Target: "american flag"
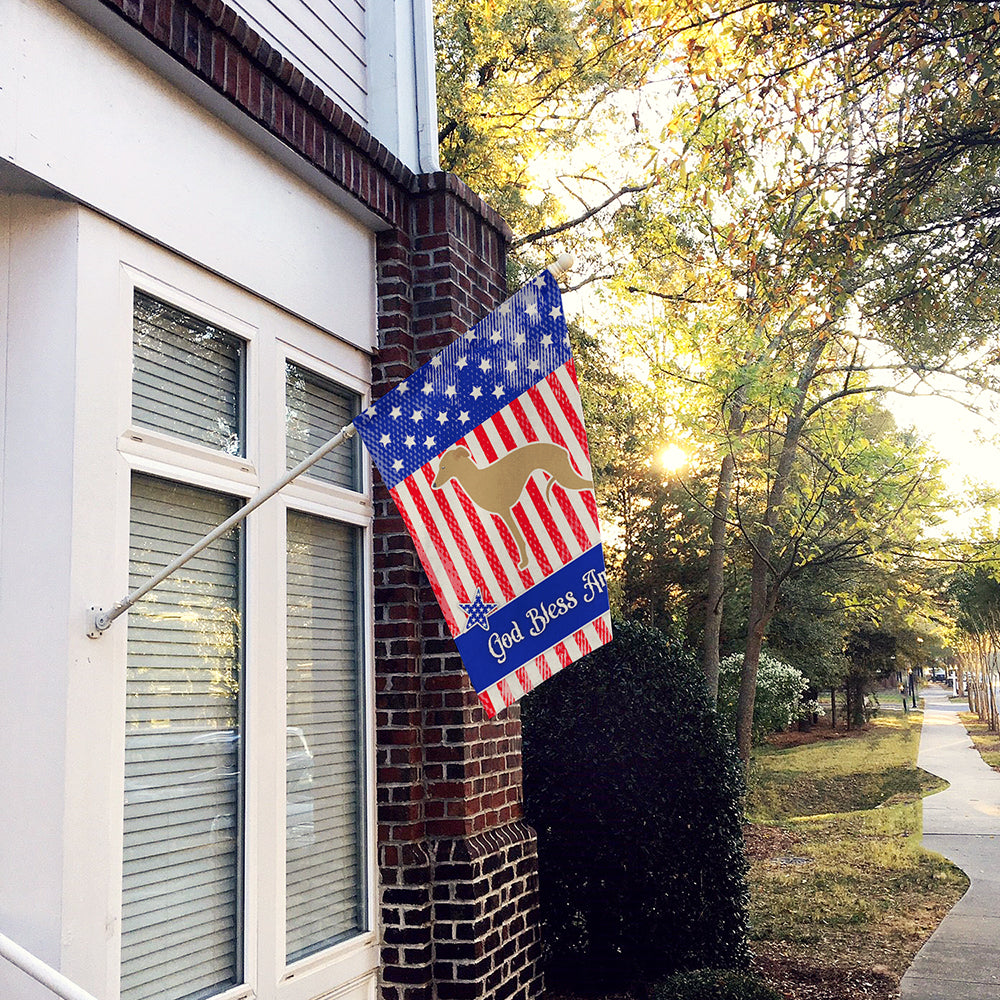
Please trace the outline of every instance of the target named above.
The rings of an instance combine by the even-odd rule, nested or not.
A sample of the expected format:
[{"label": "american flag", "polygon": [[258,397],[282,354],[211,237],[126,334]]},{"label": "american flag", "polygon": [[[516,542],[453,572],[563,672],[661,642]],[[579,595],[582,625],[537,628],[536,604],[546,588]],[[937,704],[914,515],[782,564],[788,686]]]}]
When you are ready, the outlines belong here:
[{"label": "american flag", "polygon": [[558,286],[552,275],[545,271],[356,418],[354,422],[405,521],[484,710],[490,718],[549,676],[611,639],[610,613],[599,525],[580,398]]}]

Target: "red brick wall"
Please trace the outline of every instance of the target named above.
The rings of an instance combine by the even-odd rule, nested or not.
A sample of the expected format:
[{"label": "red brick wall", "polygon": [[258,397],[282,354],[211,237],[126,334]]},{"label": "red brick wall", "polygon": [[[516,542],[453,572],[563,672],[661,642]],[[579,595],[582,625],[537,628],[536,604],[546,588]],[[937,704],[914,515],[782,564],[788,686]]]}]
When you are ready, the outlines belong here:
[{"label": "red brick wall", "polygon": [[[381,766],[378,781],[385,940],[383,983],[384,1000],[476,1000],[486,998],[526,1000],[538,994],[537,860],[534,835],[521,821],[520,721],[516,707],[489,721],[472,689],[400,517],[382,485],[376,487],[376,684]],[[480,214],[453,177],[438,175],[421,179],[421,192],[412,199],[410,231],[379,236],[380,349],[375,368],[373,393],[376,397],[480,319],[506,295],[503,269],[507,232]]]},{"label": "red brick wall", "polygon": [[[517,707],[488,721],[471,687],[402,522],[385,490],[377,482],[374,550],[378,833],[383,951],[382,990],[386,1000],[528,1000],[540,992],[535,834],[522,823],[520,725]],[[416,176],[219,0],[101,0],[110,8],[371,210],[388,227],[378,235],[379,352],[373,363],[373,395],[377,397],[473,324],[505,296],[505,255],[510,233],[503,221],[454,176],[443,173]]]}]

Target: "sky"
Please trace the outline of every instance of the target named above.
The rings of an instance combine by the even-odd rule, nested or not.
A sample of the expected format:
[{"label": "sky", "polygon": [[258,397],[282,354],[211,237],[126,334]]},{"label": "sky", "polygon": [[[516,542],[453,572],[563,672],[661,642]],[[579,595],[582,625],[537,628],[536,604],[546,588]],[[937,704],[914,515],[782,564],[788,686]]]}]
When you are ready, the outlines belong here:
[{"label": "sky", "polygon": [[[1000,444],[988,441],[1000,432],[1000,428],[987,418],[973,414],[957,403],[942,396],[929,395],[918,397],[888,397],[884,403],[894,415],[900,428],[913,426],[928,441],[936,453],[949,464],[944,476],[946,488],[960,501],[970,498],[973,483],[981,483],[1000,488]],[[946,527],[955,531],[968,530],[976,513],[956,510],[954,516],[946,521]]]}]

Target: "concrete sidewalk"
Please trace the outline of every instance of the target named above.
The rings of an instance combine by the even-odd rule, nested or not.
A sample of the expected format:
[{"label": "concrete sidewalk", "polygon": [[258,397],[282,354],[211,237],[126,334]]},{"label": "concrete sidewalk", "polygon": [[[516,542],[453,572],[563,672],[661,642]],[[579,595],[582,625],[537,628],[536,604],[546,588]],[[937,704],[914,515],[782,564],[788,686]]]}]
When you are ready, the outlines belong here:
[{"label": "concrete sidewalk", "polygon": [[943,855],[963,870],[972,880],[969,889],[922,948],[901,982],[900,1000],[997,1000],[1000,996],[1000,775],[983,763],[956,714],[967,709],[966,703],[949,703],[947,692],[933,688],[924,690],[925,710],[917,764],[951,783],[948,789],[923,800],[923,845],[928,849]]}]

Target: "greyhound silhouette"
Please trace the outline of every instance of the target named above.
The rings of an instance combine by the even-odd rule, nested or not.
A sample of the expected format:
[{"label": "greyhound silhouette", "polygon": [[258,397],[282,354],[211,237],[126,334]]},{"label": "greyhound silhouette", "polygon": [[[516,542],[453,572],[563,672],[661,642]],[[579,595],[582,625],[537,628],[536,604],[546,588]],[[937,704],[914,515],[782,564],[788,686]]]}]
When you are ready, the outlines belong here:
[{"label": "greyhound silhouette", "polygon": [[442,454],[432,487],[440,490],[450,479],[455,479],[462,487],[467,496],[479,507],[500,517],[506,525],[518,548],[520,558],[518,569],[527,567],[527,544],[511,512],[533,473],[540,470],[547,475],[545,499],[548,504],[552,485],[556,483],[568,490],[593,489],[593,483],[577,474],[573,468],[568,451],[555,443],[537,442],[520,446],[483,468],[477,467],[465,446],[457,445]]}]

